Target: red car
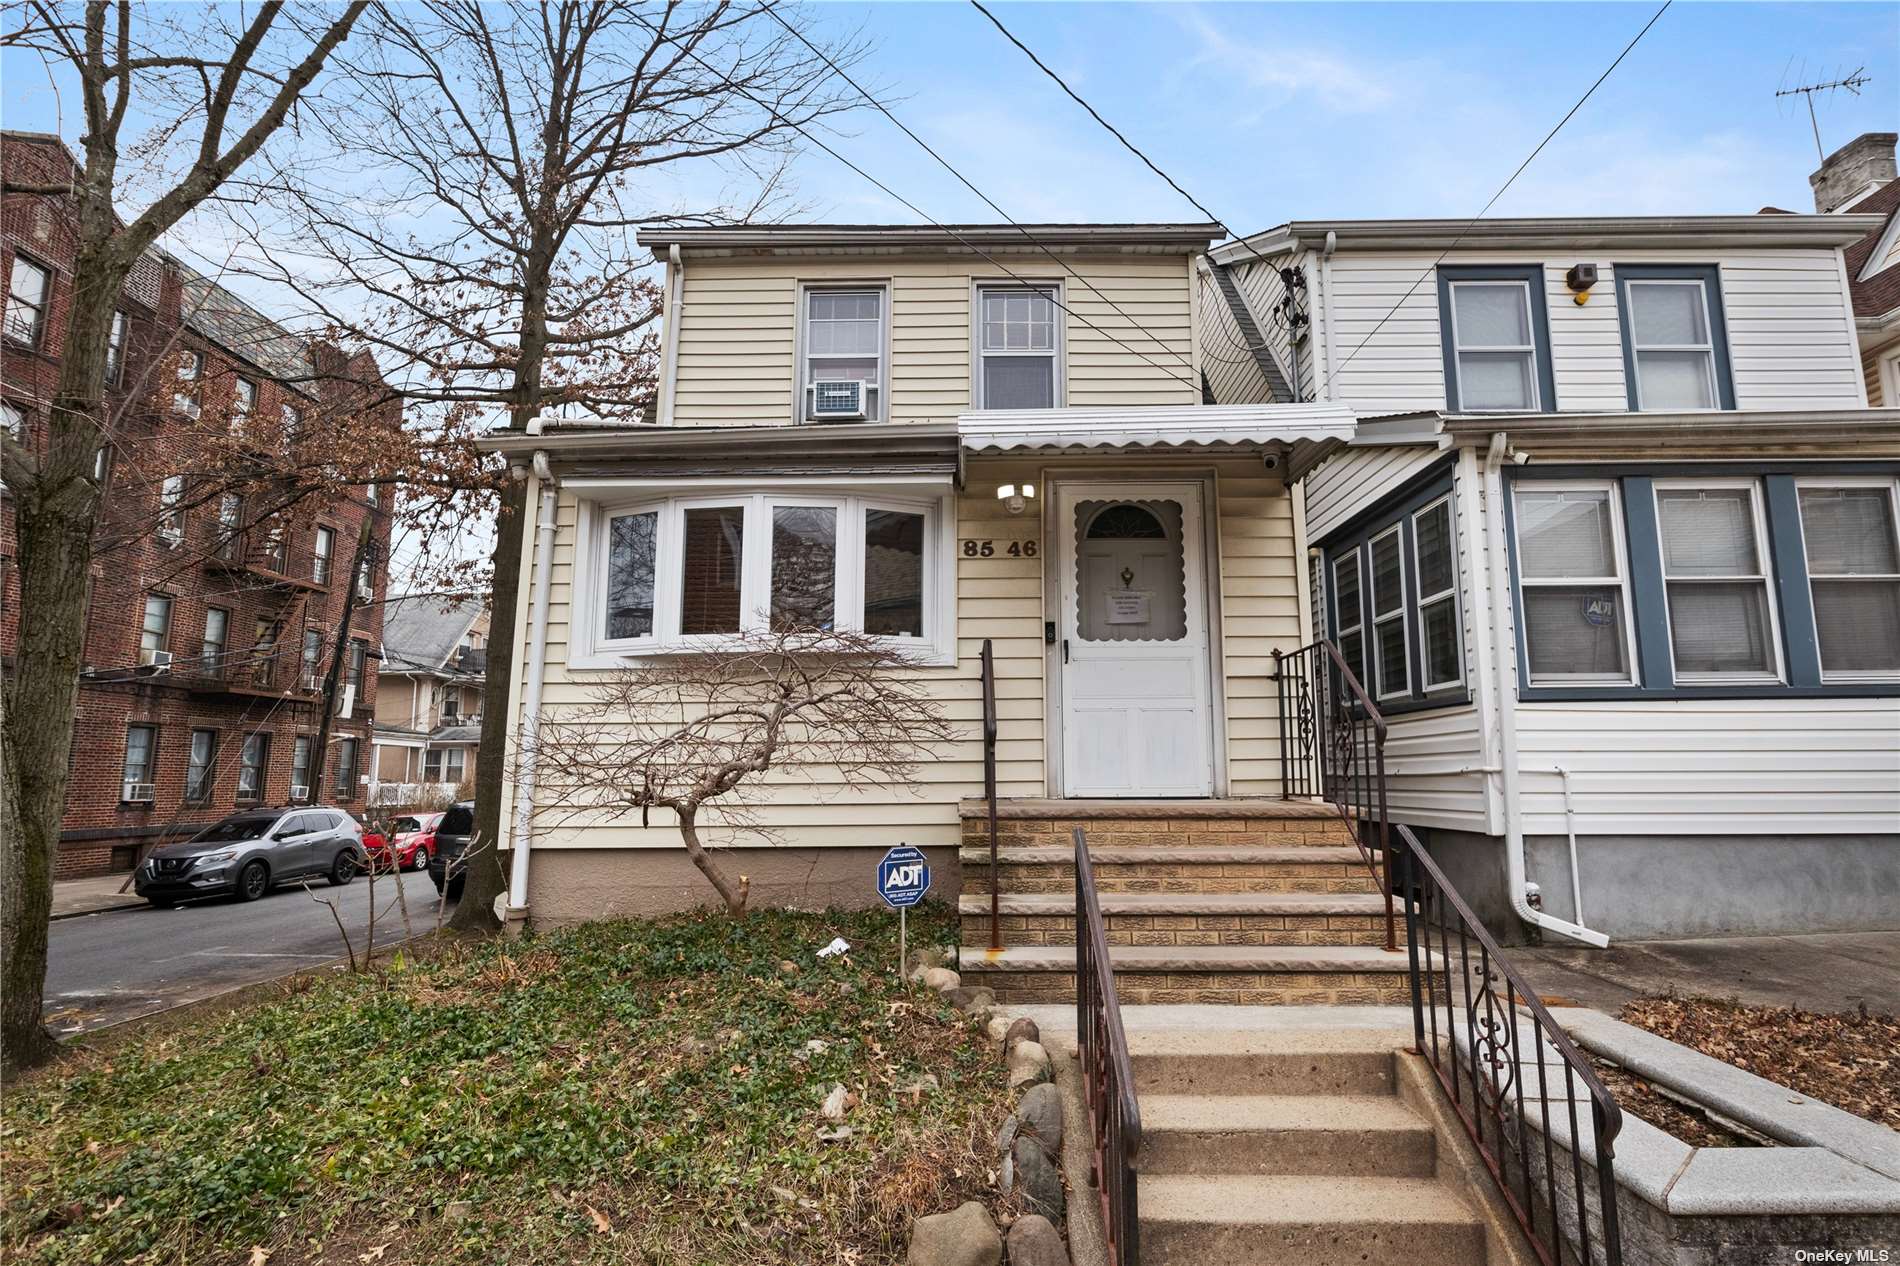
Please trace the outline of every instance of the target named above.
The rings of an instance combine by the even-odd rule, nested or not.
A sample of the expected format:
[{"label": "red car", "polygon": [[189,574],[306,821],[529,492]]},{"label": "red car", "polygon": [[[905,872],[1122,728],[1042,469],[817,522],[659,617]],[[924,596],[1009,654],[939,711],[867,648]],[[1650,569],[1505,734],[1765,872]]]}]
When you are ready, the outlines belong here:
[{"label": "red car", "polygon": [[[397,817],[388,823],[388,830],[393,839],[394,866],[398,869],[419,871],[426,869],[435,847],[435,831],[443,816],[440,812]],[[390,867],[392,848],[390,840],[382,834],[366,831],[362,842],[378,870]]]}]

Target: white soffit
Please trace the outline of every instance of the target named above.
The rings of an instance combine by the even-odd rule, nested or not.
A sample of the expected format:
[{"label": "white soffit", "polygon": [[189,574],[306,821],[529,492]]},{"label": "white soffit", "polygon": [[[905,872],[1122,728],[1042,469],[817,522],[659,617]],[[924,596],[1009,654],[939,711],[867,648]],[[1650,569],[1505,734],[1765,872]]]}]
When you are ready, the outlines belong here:
[{"label": "white soffit", "polygon": [[977,412],[959,415],[957,426],[960,444],[966,452],[999,454],[1024,451],[1109,450],[1152,447],[1271,449],[1300,444],[1338,444],[1352,438],[1357,418],[1351,409],[1336,402],[1289,404],[1098,409],[1094,408]]}]

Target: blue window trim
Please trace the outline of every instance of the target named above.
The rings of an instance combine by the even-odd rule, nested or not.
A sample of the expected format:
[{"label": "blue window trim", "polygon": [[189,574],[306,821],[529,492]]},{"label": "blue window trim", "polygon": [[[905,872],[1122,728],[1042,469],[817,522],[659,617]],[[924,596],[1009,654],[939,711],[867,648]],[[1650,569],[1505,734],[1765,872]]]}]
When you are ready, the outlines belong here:
[{"label": "blue window trim", "polygon": [[[1870,697],[1900,697],[1900,682],[1823,683],[1800,523],[1796,479],[1834,475],[1900,477],[1900,463],[1676,463],[1537,466],[1505,469],[1504,502],[1520,702],[1563,702],[1628,699],[1756,699]],[[1655,480],[1687,477],[1754,478],[1761,480],[1771,568],[1770,596],[1779,606],[1785,683],[1682,685],[1674,684],[1653,488]],[[1618,483],[1622,508],[1633,636],[1638,685],[1533,687],[1530,681],[1515,519],[1516,487],[1536,482],[1591,479]]]},{"label": "blue window trim", "polygon": [[[1459,683],[1424,691],[1422,626],[1417,603],[1416,551],[1413,515],[1435,501],[1450,497],[1454,550],[1460,525],[1453,474],[1454,454],[1355,516],[1320,542],[1326,611],[1326,636],[1337,643],[1339,632],[1335,563],[1349,552],[1359,558],[1361,635],[1364,661],[1354,669],[1382,714],[1388,716],[1467,705],[1470,701],[1468,673],[1465,666],[1463,572],[1454,566],[1460,581],[1458,647],[1461,670]],[[1396,525],[1400,528],[1401,563],[1406,601],[1408,688],[1407,695],[1378,700],[1373,657],[1376,653],[1372,615],[1370,542]]]},{"label": "blue window trim", "polygon": [[1625,376],[1627,405],[1631,412],[1640,411],[1627,282],[1648,280],[1699,281],[1705,286],[1717,385],[1717,409],[1728,410],[1736,409],[1734,388],[1719,267],[1715,265],[1679,264],[1618,264],[1613,266]]},{"label": "blue window trim", "polygon": [[[1437,267],[1437,277],[1441,346],[1444,368],[1447,408],[1450,413],[1463,412],[1455,349],[1453,345],[1453,323],[1451,309],[1451,283],[1455,281],[1520,281],[1527,284],[1530,296],[1532,336],[1538,378],[1539,412],[1556,412],[1555,386],[1545,291],[1544,269],[1541,264],[1528,265],[1462,265]],[[1522,415],[1526,410],[1504,410],[1499,413]]]}]

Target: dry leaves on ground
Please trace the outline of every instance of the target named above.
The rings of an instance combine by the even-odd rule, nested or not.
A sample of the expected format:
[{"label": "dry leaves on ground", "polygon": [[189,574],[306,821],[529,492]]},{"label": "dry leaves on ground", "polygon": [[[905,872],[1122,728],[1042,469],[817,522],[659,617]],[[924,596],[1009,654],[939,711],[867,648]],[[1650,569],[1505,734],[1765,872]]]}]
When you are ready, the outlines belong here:
[{"label": "dry leaves on ground", "polygon": [[1620,1014],[1624,1021],[1869,1120],[1900,1130],[1900,1016],[1867,1012],[1818,1013],[1789,1008],[1746,1006],[1734,1001],[1695,997],[1642,998],[1626,1004]]}]

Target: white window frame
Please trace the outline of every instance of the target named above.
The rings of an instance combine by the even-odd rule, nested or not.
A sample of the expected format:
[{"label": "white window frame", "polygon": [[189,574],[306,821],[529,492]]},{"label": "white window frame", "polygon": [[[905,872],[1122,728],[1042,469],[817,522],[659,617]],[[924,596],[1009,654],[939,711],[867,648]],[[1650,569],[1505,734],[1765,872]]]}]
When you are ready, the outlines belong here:
[{"label": "white window frame", "polygon": [[[970,297],[971,410],[984,411],[984,364],[989,357],[1051,357],[1053,379],[1052,408],[1064,408],[1067,402],[1067,311],[1064,284],[1060,279],[1030,277],[1026,278],[973,278]],[[1047,294],[1053,305],[1053,348],[1047,351],[1026,349],[985,351],[982,340],[982,301],[986,291],[1039,291]]]},{"label": "white window frame", "polygon": [[[681,634],[685,510],[738,506],[744,507],[740,622],[742,633],[761,632],[769,626],[771,510],[779,506],[834,508],[838,514],[837,571],[834,587],[834,628],[852,632],[862,627],[864,534],[860,523],[867,509],[924,515],[926,544],[923,562],[924,636],[880,639],[921,666],[951,666],[956,662],[955,559],[955,495],[942,480],[912,480],[899,476],[878,480],[883,490],[872,496],[837,480],[775,482],[767,487],[733,485],[732,490],[670,496],[643,481],[587,481],[575,490],[585,496],[576,531],[577,575],[587,580],[575,586],[570,669],[617,669],[650,657],[739,649],[739,638],[725,634]],[[654,633],[636,638],[610,639],[604,636],[609,564],[609,519],[644,512],[656,512]]]},{"label": "white window frame", "polygon": [[[187,760],[184,801],[189,804],[205,804],[211,800],[217,769],[217,749],[220,732],[215,728],[195,727],[188,731]],[[202,768],[197,764],[196,755],[197,738],[209,735],[209,743]]]},{"label": "white window frame", "polygon": [[[1810,612],[1813,612],[1813,585],[1817,578],[1808,560],[1804,521],[1799,512],[1799,495],[1802,488],[1825,489],[1859,487],[1885,488],[1888,492],[1896,534],[1900,536],[1900,479],[1884,475],[1858,476],[1811,476],[1796,479],[1796,520],[1801,537],[1802,565],[1809,589]],[[1829,672],[1821,655],[1817,615],[1815,630],[1815,653],[1821,669],[1821,679],[1824,684],[1887,683],[1900,680],[1900,673],[1856,670]],[[1865,580],[1900,580],[1900,573],[1841,574],[1826,573],[1817,577],[1822,580],[1858,579]],[[1900,541],[1896,541],[1896,549],[1900,551]]]},{"label": "white window frame", "polygon": [[[270,754],[270,733],[263,731],[248,731],[241,735],[234,801],[262,801],[267,788]],[[247,789],[246,775],[255,773],[255,779]],[[254,751],[256,756],[255,762],[251,759]]]},{"label": "white window frame", "polygon": [[183,475],[166,475],[161,482],[157,520],[155,534],[160,541],[174,548],[182,544],[185,534],[185,519],[184,504],[186,493],[186,481]]},{"label": "white window frame", "polygon": [[123,310],[115,310],[109,330],[105,368],[105,383],[117,386],[122,380],[124,365],[125,342],[128,325],[127,313]]},{"label": "white window frame", "polygon": [[[1451,562],[1449,587],[1429,594],[1419,593],[1412,604],[1420,637],[1420,674],[1419,693],[1426,695],[1462,687],[1465,681],[1461,571],[1456,510],[1451,494],[1447,493],[1409,514],[1412,548],[1412,572],[1422,587],[1423,576],[1418,543],[1418,520],[1441,506],[1446,513]],[[1449,680],[1435,682],[1429,679],[1430,661],[1425,609],[1447,598],[1451,599],[1457,670],[1456,675]]]},{"label": "white window frame", "polygon": [[[1668,405],[1669,412],[1716,412],[1722,409],[1721,379],[1716,362],[1715,326],[1708,282],[1703,277],[1629,277],[1624,279],[1624,295],[1629,311],[1620,315],[1627,324],[1630,353],[1630,370],[1634,378],[1633,390],[1639,412],[1649,408],[1644,398],[1641,356],[1645,352],[1699,352],[1704,354],[1710,405],[1703,409]],[[1639,343],[1635,315],[1637,288],[1645,286],[1694,286],[1700,291],[1707,342],[1703,344],[1666,344],[1644,345]]]},{"label": "white window frame", "polygon": [[[1662,578],[1664,627],[1670,654],[1672,679],[1677,685],[1739,684],[1776,684],[1785,682],[1784,655],[1779,624],[1778,601],[1765,513],[1765,495],[1756,478],[1697,478],[1656,479],[1652,485],[1659,569]],[[1671,583],[1693,584],[1698,583],[1760,583],[1768,615],[1770,667],[1768,672],[1712,673],[1683,673],[1676,664],[1669,590]],[[1671,490],[1695,490],[1737,489],[1747,491],[1750,501],[1750,518],[1755,534],[1755,549],[1759,575],[1676,577],[1670,575],[1661,506],[1663,492]]]},{"label": "white window frame", "polygon": [[[228,656],[232,611],[228,608],[213,605],[206,608],[205,626],[201,639],[200,660],[207,670],[220,673],[223,665]],[[213,641],[211,634],[214,621],[221,621],[217,639]]]},{"label": "white window frame", "polygon": [[310,775],[311,753],[313,741],[310,735],[294,735],[291,759],[289,798],[293,803],[309,799],[311,790]]},{"label": "white window frame", "polygon": [[[150,722],[131,722],[126,725],[122,762],[121,802],[133,804],[150,804],[155,802],[155,785],[158,756],[159,726]],[[144,763],[135,776],[130,763],[132,746],[131,737],[134,731],[143,731],[146,737]]]},{"label": "white window frame", "polygon": [[[1879,353],[1878,372],[1882,395],[1882,406],[1890,408],[1900,408],[1900,347],[1894,347]],[[1895,223],[1900,225],[1900,217],[1896,217]]]},{"label": "white window frame", "polygon": [[[172,622],[176,607],[174,595],[148,591],[141,609],[141,626],[138,662],[141,667],[149,667],[156,663],[159,655],[168,654]],[[150,628],[156,603],[163,616],[162,627],[156,631]],[[153,640],[153,645],[147,645],[148,640]]]},{"label": "white window frame", "polygon": [[[1370,606],[1370,639],[1367,644],[1368,658],[1375,685],[1375,699],[1404,698],[1411,696],[1410,665],[1411,642],[1408,613],[1411,586],[1407,574],[1402,523],[1394,522],[1391,526],[1367,538],[1364,550],[1364,572],[1362,580]],[[1373,556],[1376,545],[1389,535],[1397,538],[1396,549],[1398,564],[1399,590],[1397,606],[1381,614],[1378,603]],[[1405,679],[1397,689],[1388,689],[1378,644],[1380,627],[1395,620],[1401,625]]]},{"label": "white window frame", "polygon": [[[1451,325],[1452,366],[1457,375],[1458,413],[1541,413],[1543,399],[1538,354],[1537,312],[1534,293],[1529,282],[1520,278],[1460,278],[1447,281],[1449,296],[1448,306]],[[1458,292],[1461,287],[1515,287],[1524,294],[1526,325],[1529,342],[1522,345],[1464,345],[1461,341],[1458,326]],[[1529,363],[1529,400],[1523,405],[1498,408],[1478,408],[1468,404],[1463,376],[1462,354],[1467,351],[1475,353],[1510,353],[1523,355]]]},{"label": "white window frame", "polygon": [[[4,331],[7,338],[30,347],[38,347],[43,342],[53,294],[54,270],[25,253],[16,251],[10,270],[4,310]],[[12,272],[23,267],[40,275],[40,297],[35,301],[27,300],[14,290]],[[15,332],[16,311],[30,312],[30,328],[23,332]]]},{"label": "white window frame", "polygon": [[[823,424],[829,421],[857,421],[872,423],[890,420],[891,371],[892,279],[883,278],[799,283],[795,327],[795,377],[792,419],[795,424]],[[816,293],[860,293],[875,292],[879,295],[879,382],[869,389],[876,392],[876,409],[867,409],[864,419],[838,420],[811,416],[809,399],[814,378],[810,373],[809,334],[811,296]],[[855,357],[834,357],[834,359],[863,359]]]},{"label": "white window frame", "polygon": [[181,351],[174,388],[173,403],[174,411],[195,420],[201,416],[202,410],[201,392],[206,362],[204,352],[187,348]]},{"label": "white window frame", "polygon": [[[1360,663],[1348,665],[1363,688],[1364,678],[1371,675],[1365,630],[1365,590],[1364,563],[1361,549],[1355,544],[1351,549],[1335,557],[1332,562],[1332,598],[1335,609],[1335,635],[1342,652],[1345,638],[1349,633],[1358,633],[1360,645]],[[1345,619],[1347,612],[1340,598],[1339,570],[1349,562],[1355,570],[1359,600],[1351,610],[1352,621],[1349,625]]]},{"label": "white window frame", "polygon": [[[1563,481],[1519,481],[1512,487],[1511,548],[1517,576],[1518,604],[1516,627],[1523,643],[1522,652],[1526,686],[1535,688],[1576,686],[1605,687],[1638,685],[1638,652],[1630,600],[1630,566],[1622,512],[1620,480],[1612,479]],[[1621,676],[1587,673],[1562,673],[1537,676],[1531,668],[1530,630],[1524,592],[1537,587],[1613,586],[1617,586],[1619,619],[1625,655],[1626,672]],[[1532,578],[1527,575],[1520,536],[1522,515],[1519,498],[1523,493],[1566,492],[1605,492],[1612,533],[1612,561],[1618,565],[1617,576]]]},{"label": "white window frame", "polygon": [[333,569],[336,534],[334,528],[320,524],[316,527],[313,539],[312,570],[312,579],[314,583],[327,586],[333,574]]}]

